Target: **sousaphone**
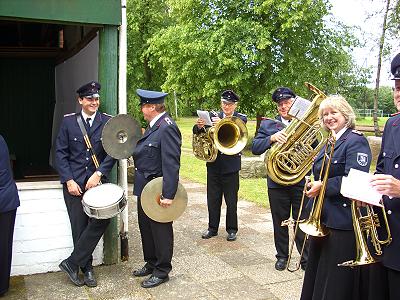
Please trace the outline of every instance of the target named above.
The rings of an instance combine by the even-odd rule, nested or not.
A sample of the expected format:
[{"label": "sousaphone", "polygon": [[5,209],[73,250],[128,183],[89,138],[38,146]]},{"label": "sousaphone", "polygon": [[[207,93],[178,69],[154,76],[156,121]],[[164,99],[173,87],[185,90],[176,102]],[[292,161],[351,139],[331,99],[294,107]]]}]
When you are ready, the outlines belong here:
[{"label": "sousaphone", "polygon": [[157,222],[165,223],[173,221],[179,218],[183,213],[187,206],[188,200],[187,192],[181,183],[178,183],[178,188],[174,199],[172,203],[169,207],[162,207],[160,204],[160,200],[162,192],[163,177],[159,177],[152,180],[146,184],[142,192],[141,197],[141,204],[144,211],[147,216]]}]

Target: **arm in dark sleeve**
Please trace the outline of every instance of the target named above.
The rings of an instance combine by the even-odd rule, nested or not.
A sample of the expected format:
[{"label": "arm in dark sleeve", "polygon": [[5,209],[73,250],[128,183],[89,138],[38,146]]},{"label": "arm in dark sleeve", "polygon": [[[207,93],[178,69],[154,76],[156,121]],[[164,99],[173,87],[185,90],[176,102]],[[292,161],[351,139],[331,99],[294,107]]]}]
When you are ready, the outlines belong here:
[{"label": "arm in dark sleeve", "polygon": [[193,134],[197,134],[201,133],[206,132],[206,131],[205,127],[200,128],[196,125],[198,124],[196,124],[194,125],[192,130]]},{"label": "arm in dark sleeve", "polygon": [[263,120],[261,123],[256,136],[253,140],[252,145],[252,153],[256,155],[259,155],[263,153],[272,146],[273,143],[271,143],[270,139],[273,134],[279,131],[275,125],[275,121],[271,120]]},{"label": "arm in dark sleeve", "polygon": [[98,169],[97,170],[101,172],[103,174],[107,176],[109,176],[108,175],[113,167],[116,161],[117,160],[108,155],[106,155],[105,159],[101,162]]},{"label": "arm in dark sleeve", "polygon": [[69,180],[74,179],[71,168],[69,162],[70,153],[69,146],[69,138],[68,131],[65,120],[63,118],[58,135],[56,139],[56,165],[60,178],[61,183],[65,183]]},{"label": "arm in dark sleeve", "polygon": [[378,174],[384,174],[384,158],[383,154],[384,150],[385,141],[387,133],[389,130],[387,129],[388,125],[386,122],[382,138],[381,144],[381,148],[378,156],[376,165],[376,169],[375,173]]},{"label": "arm in dark sleeve", "polygon": [[161,153],[163,180],[162,194],[165,198],[172,199],[174,198],[178,187],[179,175],[180,164],[181,146],[181,133],[176,125],[167,125],[162,133],[161,146],[162,155]]},{"label": "arm in dark sleeve", "polygon": [[[356,136],[347,142],[348,143],[345,156],[345,170],[342,176],[337,176],[329,178],[327,183],[326,196],[333,197],[340,194],[340,190],[343,176],[346,176],[347,176],[351,168],[366,172],[369,172],[372,157],[370,148],[367,140],[364,136],[360,136],[356,135]],[[368,155],[368,163],[364,166],[360,165],[357,158],[358,153],[362,153]]]}]

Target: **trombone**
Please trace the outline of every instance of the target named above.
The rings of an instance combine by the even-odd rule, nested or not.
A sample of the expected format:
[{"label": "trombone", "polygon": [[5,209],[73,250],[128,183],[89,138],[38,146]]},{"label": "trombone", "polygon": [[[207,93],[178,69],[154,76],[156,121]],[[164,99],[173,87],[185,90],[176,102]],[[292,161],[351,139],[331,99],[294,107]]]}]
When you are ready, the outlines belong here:
[{"label": "trombone", "polygon": [[[323,160],[320,172],[319,177],[322,182],[322,185],[318,197],[314,201],[308,220],[300,220],[304,199],[308,184],[310,180],[309,176],[306,176],[306,182],[303,191],[303,196],[301,201],[301,205],[295,227],[293,239],[291,241],[289,255],[286,269],[291,272],[297,271],[300,267],[300,263],[303,256],[306,243],[306,241],[310,235],[317,237],[321,237],[326,236],[329,232],[325,225],[321,224],[321,220],[322,210],[330,166],[336,140],[332,133],[329,133],[326,144],[323,156]],[[296,265],[295,269],[290,269],[289,263],[290,263],[298,227],[305,233],[305,238],[304,238],[299,261]],[[281,226],[289,225],[295,221],[286,220],[282,222]]]},{"label": "trombone", "polygon": [[367,211],[365,215],[362,214],[360,207],[357,207],[356,202],[354,199],[351,205],[353,225],[355,235],[356,247],[356,257],[355,259],[338,264],[338,266],[353,267],[363,265],[372,264],[377,262],[370,253],[367,243],[367,238],[370,238],[376,254],[378,256],[382,254],[381,245],[390,244],[392,240],[391,233],[384,207],[382,205],[383,216],[387,234],[387,238],[380,241],[376,227],[380,227],[380,223],[378,215],[375,213],[372,205],[366,205],[366,211]]},{"label": "trombone", "polygon": [[306,243],[308,239],[308,234],[305,234],[300,253],[300,257],[299,262],[295,264],[295,268],[291,269],[290,264],[292,257],[293,247],[294,249],[295,244],[295,240],[299,226],[297,225],[299,224],[302,211],[306,192],[308,184],[310,181],[310,176],[305,176],[305,182],[303,190],[303,193],[299,210],[298,215],[297,221],[295,221],[291,218],[287,220],[285,220],[281,222],[281,226],[288,226],[288,228],[294,228],[293,238],[290,245],[289,254],[287,263],[286,268],[289,272],[294,272],[300,269],[301,265],[301,259],[303,255]]}]

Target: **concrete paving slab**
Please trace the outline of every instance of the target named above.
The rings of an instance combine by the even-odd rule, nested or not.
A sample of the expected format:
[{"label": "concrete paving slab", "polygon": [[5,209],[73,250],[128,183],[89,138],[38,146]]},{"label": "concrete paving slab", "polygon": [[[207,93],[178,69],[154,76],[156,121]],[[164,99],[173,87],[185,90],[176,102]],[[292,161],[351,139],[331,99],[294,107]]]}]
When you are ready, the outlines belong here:
[{"label": "concrete paving slab", "polygon": [[77,287],[70,282],[64,273],[58,272],[12,277],[10,290],[2,300],[80,299],[84,300],[113,299],[119,300],[154,299],[189,299],[204,300],[227,299],[245,299],[291,300],[299,298],[304,272],[300,271],[294,273],[274,270],[275,256],[271,214],[267,208],[242,200],[238,202],[239,229],[237,240],[233,242],[226,241],[225,221],[226,207],[223,202],[218,236],[205,240],[200,237],[208,225],[208,215],[206,201],[206,186],[197,183],[183,182],[189,197],[187,209],[178,221],[174,221],[174,247],[173,268],[170,274],[170,281],[152,289],[142,289],[139,284],[146,278],[136,278],[131,275],[133,270],[144,266],[139,229],[137,224],[136,197],[129,196],[129,261],[107,266],[94,267],[99,285],[95,288]]}]

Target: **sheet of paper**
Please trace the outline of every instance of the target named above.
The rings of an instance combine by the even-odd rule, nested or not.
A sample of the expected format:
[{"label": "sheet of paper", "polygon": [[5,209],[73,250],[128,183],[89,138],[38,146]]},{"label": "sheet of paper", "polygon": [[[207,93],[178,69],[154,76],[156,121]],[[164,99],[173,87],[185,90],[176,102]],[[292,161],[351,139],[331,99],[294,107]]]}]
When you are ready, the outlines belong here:
[{"label": "sheet of paper", "polygon": [[204,120],[205,120],[205,125],[212,126],[212,122],[210,118],[209,112],[207,111],[197,110],[197,113],[198,117]]},{"label": "sheet of paper", "polygon": [[380,202],[382,195],[375,190],[370,184],[369,179],[371,178],[372,174],[355,169],[350,169],[348,176],[342,179],[341,191],[340,191],[342,195],[349,198],[354,199],[370,204],[382,207],[382,205]]},{"label": "sheet of paper", "polygon": [[288,113],[289,115],[294,117],[298,119],[302,119],[302,118],[309,107],[311,103],[312,102],[308,100],[297,96],[290,109]]}]

